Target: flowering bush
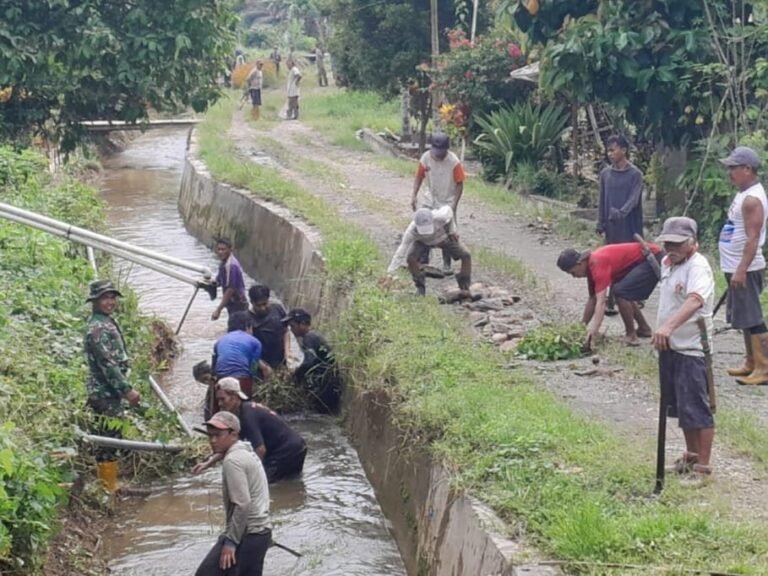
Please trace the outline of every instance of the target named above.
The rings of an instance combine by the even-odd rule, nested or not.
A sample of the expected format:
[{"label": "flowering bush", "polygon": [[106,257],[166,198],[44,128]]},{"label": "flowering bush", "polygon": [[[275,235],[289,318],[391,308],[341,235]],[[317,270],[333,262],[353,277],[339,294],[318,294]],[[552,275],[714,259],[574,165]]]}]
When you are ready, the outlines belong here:
[{"label": "flowering bush", "polygon": [[509,81],[510,72],[526,64],[526,59],[519,45],[504,38],[498,33],[492,33],[486,36],[478,37],[471,43],[462,29],[456,29],[448,32],[450,50],[443,58],[435,74],[436,83],[446,101],[441,109],[441,116],[452,135],[463,135],[472,128],[473,118],[489,113],[503,105],[509,105],[526,98],[536,86],[526,83]]}]

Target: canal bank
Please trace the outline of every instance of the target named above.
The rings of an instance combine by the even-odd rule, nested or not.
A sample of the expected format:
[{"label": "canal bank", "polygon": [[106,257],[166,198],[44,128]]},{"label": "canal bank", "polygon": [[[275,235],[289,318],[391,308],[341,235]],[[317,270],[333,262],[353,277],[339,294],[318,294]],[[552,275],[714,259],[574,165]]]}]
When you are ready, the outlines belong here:
[{"label": "canal bank", "polygon": [[[429,449],[429,442],[420,442],[407,448],[409,432],[389,409],[392,401],[386,391],[370,391],[349,381],[344,402],[347,426],[382,508],[390,521],[409,574],[458,574],[474,575],[497,574],[552,574],[556,571],[549,567],[526,563],[534,554],[521,539],[513,540],[504,536],[504,525],[491,510],[452,485],[452,475]],[[280,285],[287,301],[305,306],[315,311],[320,325],[330,327],[336,324],[350,297],[349,285],[341,286],[328,278],[318,246],[319,234],[299,221],[289,210],[256,197],[251,192],[215,180],[198,156],[197,136],[192,134],[179,199],[179,208],[189,231],[205,241],[219,234],[235,238],[238,253],[254,255],[241,261],[248,272],[258,276],[272,275]]]},{"label": "canal bank", "polygon": [[[292,425],[306,438],[309,448],[302,479],[271,486],[275,540],[305,554],[300,561],[277,549],[269,551],[264,573],[315,576],[329,574],[395,576],[406,573],[380,509],[355,452],[333,418],[318,416],[289,418]],[[131,499],[122,505],[104,539],[104,552],[109,556],[111,573],[123,576],[148,574],[158,576],[192,573],[218,535],[222,523],[220,469],[215,468],[198,477],[182,473],[150,484],[151,496]],[[142,135],[121,152],[104,160],[102,196],[107,206],[107,225],[114,236],[170,255],[215,267],[216,263],[207,237],[201,242],[188,234],[177,208],[187,132],[178,130],[158,130]],[[162,385],[191,425],[200,423],[204,388],[193,381],[190,370],[195,362],[210,357],[214,341],[225,332],[225,319],[213,323],[209,318],[214,306],[204,294],[195,300],[180,334],[181,352],[171,368],[161,376]],[[192,289],[153,271],[119,264],[116,272],[137,291],[142,310],[155,314],[176,326]],[[288,289],[283,295],[277,276],[249,267],[252,277],[268,280],[288,304],[298,292]]]}]

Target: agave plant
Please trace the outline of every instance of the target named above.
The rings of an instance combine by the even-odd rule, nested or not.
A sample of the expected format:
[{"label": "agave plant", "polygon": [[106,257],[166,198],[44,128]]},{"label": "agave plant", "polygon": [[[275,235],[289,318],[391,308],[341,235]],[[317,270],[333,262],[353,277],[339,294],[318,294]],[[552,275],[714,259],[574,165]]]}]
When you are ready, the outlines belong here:
[{"label": "agave plant", "polygon": [[554,104],[543,106],[524,102],[508,107],[501,108],[484,117],[479,118],[477,122],[482,132],[474,141],[488,173],[507,176],[513,168],[519,164],[524,163],[535,165],[539,163],[550,148],[558,142],[568,125],[569,115],[562,106]]}]

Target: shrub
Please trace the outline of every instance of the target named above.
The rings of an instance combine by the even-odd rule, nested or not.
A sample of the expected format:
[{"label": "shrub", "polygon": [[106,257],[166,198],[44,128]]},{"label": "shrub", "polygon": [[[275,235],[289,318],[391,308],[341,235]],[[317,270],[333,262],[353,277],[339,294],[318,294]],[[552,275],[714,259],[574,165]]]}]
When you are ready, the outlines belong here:
[{"label": "shrub", "polygon": [[491,177],[508,176],[513,168],[521,163],[540,164],[552,147],[557,146],[563,133],[567,127],[569,119],[567,111],[561,106],[556,104],[543,105],[534,105],[529,102],[524,102],[508,108],[502,108],[476,120],[482,132],[475,140],[474,144],[483,163],[485,173]]},{"label": "shrub", "polygon": [[581,357],[585,355],[584,343],[586,334],[585,325],[577,323],[557,326],[545,325],[533,329],[521,339],[517,347],[517,353],[529,359],[548,361],[562,360]]},{"label": "shrub", "polygon": [[563,176],[555,171],[546,169],[540,169],[535,173],[534,178],[532,192],[534,194],[551,198],[559,198],[563,196],[565,192],[565,182]]}]

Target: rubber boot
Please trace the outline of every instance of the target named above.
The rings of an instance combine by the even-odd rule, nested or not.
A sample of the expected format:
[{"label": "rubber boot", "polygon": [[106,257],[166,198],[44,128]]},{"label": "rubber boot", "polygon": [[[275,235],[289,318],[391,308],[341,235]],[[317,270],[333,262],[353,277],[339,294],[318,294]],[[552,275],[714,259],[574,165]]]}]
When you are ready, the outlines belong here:
[{"label": "rubber boot", "polygon": [[742,377],[736,379],[737,383],[744,385],[759,385],[768,384],[768,332],[763,334],[751,335],[751,341],[754,363],[754,369],[750,375]]},{"label": "rubber boot", "polygon": [[754,369],[754,360],[752,346],[752,336],[748,331],[744,331],[743,335],[745,343],[745,348],[746,352],[744,365],[738,368],[728,368],[727,371],[728,375],[735,377],[749,376]]},{"label": "rubber boot", "polygon": [[413,276],[413,280],[417,290],[417,294],[420,296],[426,296],[426,289],[425,282],[426,276],[423,271],[416,275]]},{"label": "rubber boot", "polygon": [[97,476],[107,491],[114,494],[118,489],[118,461],[104,461],[97,463]]}]

